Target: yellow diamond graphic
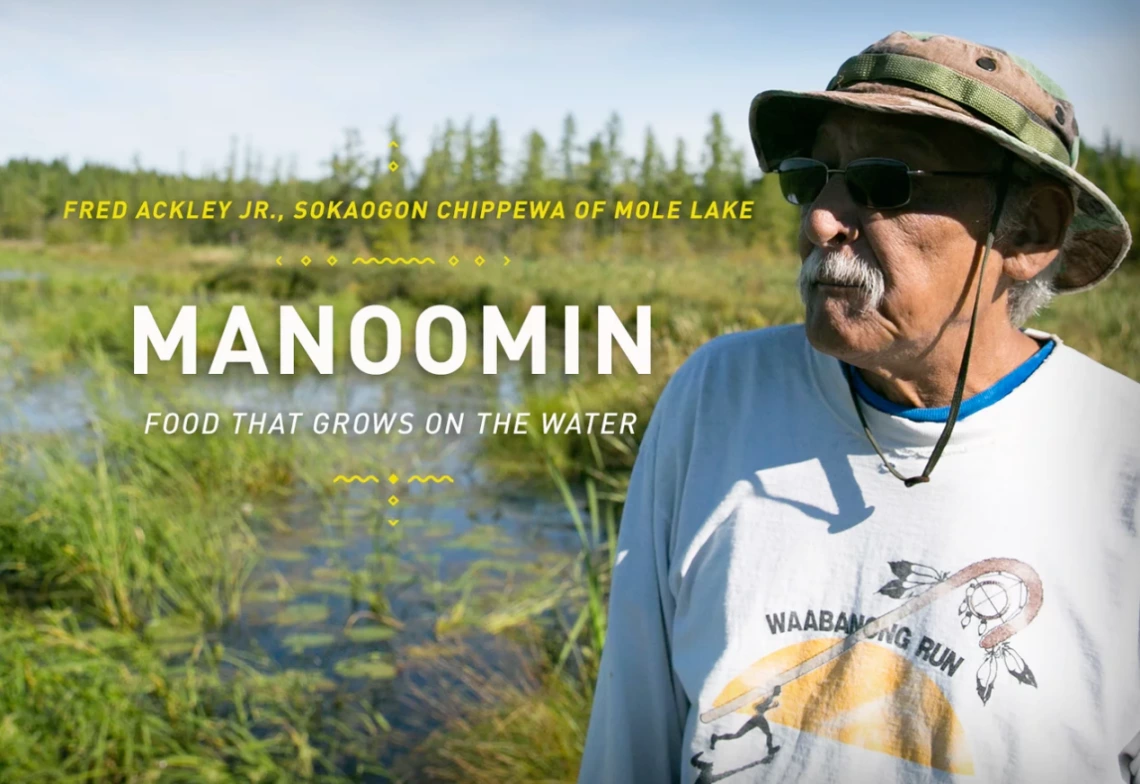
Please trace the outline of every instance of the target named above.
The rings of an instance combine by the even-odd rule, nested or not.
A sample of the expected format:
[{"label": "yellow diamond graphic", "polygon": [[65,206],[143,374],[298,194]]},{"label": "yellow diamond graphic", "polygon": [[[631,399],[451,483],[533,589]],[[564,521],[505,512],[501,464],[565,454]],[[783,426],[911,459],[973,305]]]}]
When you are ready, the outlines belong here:
[{"label": "yellow diamond graphic", "polygon": [[312,259],[308,256],[304,256],[301,260],[303,265],[308,266],[312,261]]},{"label": "yellow diamond graphic", "polygon": [[485,262],[484,258],[480,255],[480,256],[475,257],[474,262],[476,265],[481,267]]},{"label": "yellow diamond graphic", "polygon": [[389,476],[389,480],[392,484],[396,484],[398,481],[398,476],[394,473],[393,473]]},{"label": "yellow diamond graphic", "polygon": [[453,267],[457,265],[459,261],[459,260],[454,254],[451,258],[450,256],[449,262]]},{"label": "yellow diamond graphic", "polygon": [[399,500],[395,495],[392,495],[388,500],[389,504],[394,507],[398,504]]},{"label": "yellow diamond graphic", "polygon": [[396,161],[392,161],[388,166],[391,172],[395,172],[397,170],[399,166],[397,162]]},{"label": "yellow diamond graphic", "polygon": [[394,527],[395,526],[399,523],[399,519],[391,519],[389,520],[388,521],[389,525]]},{"label": "yellow diamond graphic", "polygon": [[325,261],[331,266],[335,266],[338,260],[335,256],[331,256]]}]

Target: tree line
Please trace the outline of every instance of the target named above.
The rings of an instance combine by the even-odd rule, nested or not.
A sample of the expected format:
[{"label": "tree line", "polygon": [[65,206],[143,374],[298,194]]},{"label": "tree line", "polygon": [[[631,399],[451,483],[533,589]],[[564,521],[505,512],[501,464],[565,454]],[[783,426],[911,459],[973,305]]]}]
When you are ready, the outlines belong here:
[{"label": "tree line", "polygon": [[[88,163],[73,171],[64,158],[46,162],[12,158],[0,168],[0,237],[42,239],[49,242],[99,241],[119,244],[150,236],[190,244],[316,244],[388,255],[438,252],[439,248],[476,247],[530,255],[606,253],[616,255],[684,254],[736,247],[758,248],[774,253],[791,253],[797,222],[796,210],[782,200],[776,177],[748,177],[746,167],[752,156],[733,142],[719,113],[713,113],[701,149],[690,152],[682,138],[669,151],[648,128],[637,156],[625,153],[621,118],[613,112],[600,131],[581,139],[574,115],[567,114],[556,146],[536,130],[526,135],[518,161],[506,161],[502,131],[494,117],[481,129],[448,121],[431,139],[429,151],[417,168],[402,153],[403,136],[395,119],[387,126],[382,154],[367,153],[360,131],[349,129],[316,179],[301,179],[279,160],[269,169],[249,147],[240,154],[235,139],[224,169],[196,176]],[[595,219],[446,221],[429,214],[425,219],[349,220],[343,219],[289,220],[295,202],[426,200],[434,204],[444,200],[562,200],[567,207],[581,200],[711,201],[753,201],[753,217],[747,220],[622,221],[609,210]],[[195,221],[133,221],[83,221],[63,218],[65,200],[125,200],[133,206],[144,200],[232,200],[236,206],[227,216]],[[1118,203],[1136,233],[1140,225],[1140,161],[1125,152],[1122,143],[1107,136],[1100,146],[1085,145],[1078,167]],[[249,200],[266,200],[287,217],[283,222],[240,221],[237,207]]]}]

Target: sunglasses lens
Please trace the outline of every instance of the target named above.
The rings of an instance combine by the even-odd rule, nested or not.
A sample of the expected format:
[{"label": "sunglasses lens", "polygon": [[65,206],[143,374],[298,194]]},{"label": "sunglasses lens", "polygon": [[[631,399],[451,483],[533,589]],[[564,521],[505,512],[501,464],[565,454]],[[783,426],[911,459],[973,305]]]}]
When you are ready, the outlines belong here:
[{"label": "sunglasses lens", "polygon": [[801,206],[809,204],[815,200],[826,184],[828,174],[826,165],[819,161],[807,158],[791,158],[783,161],[778,168],[781,189],[786,200],[792,204]]},{"label": "sunglasses lens", "polygon": [[846,183],[853,200],[862,206],[877,209],[892,209],[902,207],[910,201],[910,178],[907,165],[903,162],[889,159],[865,159],[852,162],[845,170]]}]

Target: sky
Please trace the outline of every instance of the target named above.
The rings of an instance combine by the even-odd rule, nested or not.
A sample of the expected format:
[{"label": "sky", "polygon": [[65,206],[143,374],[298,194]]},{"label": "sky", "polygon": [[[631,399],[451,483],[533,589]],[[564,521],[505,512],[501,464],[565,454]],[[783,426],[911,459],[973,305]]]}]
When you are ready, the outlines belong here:
[{"label": "sky", "polygon": [[416,170],[444,121],[472,121],[478,130],[495,116],[504,136],[508,163],[519,161],[524,136],[536,128],[555,147],[567,112],[575,114],[579,143],[600,130],[613,110],[623,119],[622,147],[639,156],[649,126],[670,155],[678,138],[684,138],[694,165],[713,112],[721,112],[735,145],[745,148],[749,100],[764,88],[822,89],[843,61],[893,30],[943,32],[1005,49],[1032,60],[1064,88],[1074,104],[1083,138],[1099,143],[1107,129],[1131,150],[1140,150],[1140,96],[1134,79],[1140,71],[1140,3],[1135,0],[970,0],[936,3],[871,0],[864,2],[803,0],[731,2],[657,0],[653,2],[409,0],[405,2],[210,0],[172,3],[71,0],[0,1],[0,158],[66,159],[73,168],[87,162],[148,168],[194,175],[224,166],[234,136],[266,161],[294,162],[299,176],[318,177],[350,127],[360,132],[368,153],[384,153],[387,123],[396,118],[405,138],[402,149]]}]

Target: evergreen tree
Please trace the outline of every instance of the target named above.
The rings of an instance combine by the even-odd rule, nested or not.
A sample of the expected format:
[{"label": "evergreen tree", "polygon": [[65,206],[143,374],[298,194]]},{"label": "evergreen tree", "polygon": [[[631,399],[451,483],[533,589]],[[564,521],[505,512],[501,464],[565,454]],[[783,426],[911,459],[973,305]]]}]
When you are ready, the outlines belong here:
[{"label": "evergreen tree", "polygon": [[638,173],[638,184],[643,198],[654,198],[663,182],[665,170],[665,162],[651,128],[647,128],[646,132],[644,149]]},{"label": "evergreen tree", "polygon": [[497,121],[493,116],[482,136],[482,141],[479,148],[477,162],[477,181],[480,186],[481,195],[485,198],[492,198],[499,189],[503,158],[502,141]]},{"label": "evergreen tree", "polygon": [[563,132],[560,144],[560,150],[562,165],[562,176],[567,183],[573,182],[576,174],[574,157],[575,147],[576,124],[572,113],[568,113],[563,122]]}]

